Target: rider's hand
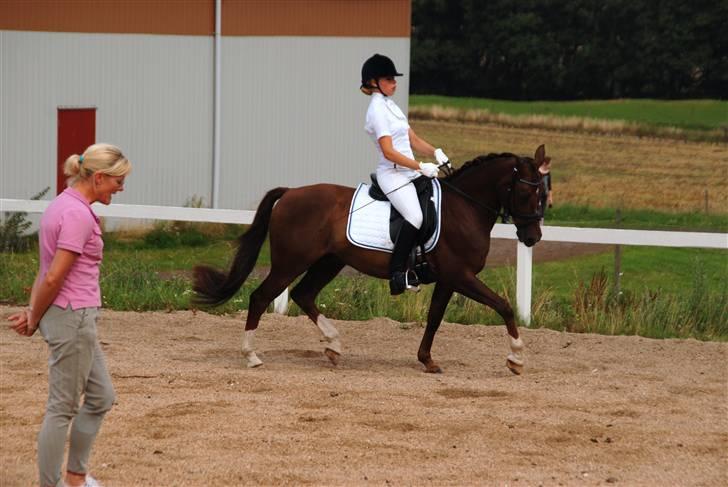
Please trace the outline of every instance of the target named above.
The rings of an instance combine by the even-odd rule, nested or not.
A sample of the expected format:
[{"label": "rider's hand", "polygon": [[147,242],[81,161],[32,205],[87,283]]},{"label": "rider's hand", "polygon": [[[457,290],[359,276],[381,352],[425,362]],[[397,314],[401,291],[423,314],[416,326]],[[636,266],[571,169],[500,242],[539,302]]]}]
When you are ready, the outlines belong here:
[{"label": "rider's hand", "polygon": [[449,163],[449,159],[447,155],[439,148],[437,148],[434,153],[435,158],[438,164],[440,165],[444,165],[448,163]]},{"label": "rider's hand", "polygon": [[419,164],[420,172],[424,175],[430,178],[434,178],[438,176],[439,170],[438,165],[431,163],[420,162]]}]

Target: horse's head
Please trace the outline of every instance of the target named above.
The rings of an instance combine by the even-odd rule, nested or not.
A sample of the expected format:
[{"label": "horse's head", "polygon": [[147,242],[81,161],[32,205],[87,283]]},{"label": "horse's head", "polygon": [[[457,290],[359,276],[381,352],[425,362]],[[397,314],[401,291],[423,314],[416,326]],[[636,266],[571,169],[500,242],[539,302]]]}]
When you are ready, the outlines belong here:
[{"label": "horse's head", "polygon": [[540,222],[543,217],[542,196],[543,188],[541,174],[538,169],[541,165],[546,164],[551,160],[545,156],[545,148],[542,144],[535,152],[535,158],[518,157],[514,166],[512,174],[504,181],[500,192],[503,196],[501,202],[504,210],[509,214],[517,228],[518,239],[528,247],[535,245],[542,237]]}]

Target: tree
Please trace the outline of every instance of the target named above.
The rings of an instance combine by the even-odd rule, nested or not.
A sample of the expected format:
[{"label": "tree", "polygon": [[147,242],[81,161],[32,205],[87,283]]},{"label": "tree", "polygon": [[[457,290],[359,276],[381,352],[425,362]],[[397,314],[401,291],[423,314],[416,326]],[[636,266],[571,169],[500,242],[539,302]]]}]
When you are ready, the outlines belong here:
[{"label": "tree", "polygon": [[415,93],[436,93],[460,96],[478,96],[518,99],[572,99],[628,97],[725,97],[728,85],[728,31],[723,24],[728,15],[728,0],[522,0],[515,2],[508,0],[413,0],[412,65],[411,89]]}]

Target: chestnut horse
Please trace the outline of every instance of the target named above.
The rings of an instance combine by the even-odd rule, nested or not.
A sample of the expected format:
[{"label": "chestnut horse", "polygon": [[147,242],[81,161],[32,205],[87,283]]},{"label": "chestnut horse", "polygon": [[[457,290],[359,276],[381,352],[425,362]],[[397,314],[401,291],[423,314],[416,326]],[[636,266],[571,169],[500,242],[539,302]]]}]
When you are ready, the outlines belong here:
[{"label": "chestnut horse", "polygon": [[[371,276],[389,279],[389,253],[361,248],[351,244],[346,237],[347,220],[354,189],[327,183],[296,188],[274,188],[265,195],[257,210],[253,223],[240,238],[237,253],[228,272],[224,273],[205,266],[196,266],[194,272],[195,302],[205,305],[220,305],[235,295],[252,270],[266,235],[270,234],[271,269],[268,275],[250,297],[242,350],[249,368],[262,364],[254,350],[254,334],[262,314],[273,300],[302,273],[306,273],[289,295],[320,329],[326,342],[325,353],[335,365],[342,351],[338,331],[316,306],[315,300],[320,291],[347,265]],[[516,374],[521,372],[523,360],[520,354],[523,347],[510,305],[478,279],[477,275],[484,267],[490,244],[490,233],[499,215],[508,215],[516,226],[519,240],[530,247],[541,239],[541,176],[537,168],[548,160],[543,144],[535,151],[535,159],[508,154],[481,156],[469,162],[442,179],[441,232],[437,245],[425,257],[436,278],[425,331],[418,352],[418,360],[424,364],[426,372],[442,372],[431,356],[432,342],[454,291],[492,308],[505,320],[511,350],[507,358],[507,367]]]}]

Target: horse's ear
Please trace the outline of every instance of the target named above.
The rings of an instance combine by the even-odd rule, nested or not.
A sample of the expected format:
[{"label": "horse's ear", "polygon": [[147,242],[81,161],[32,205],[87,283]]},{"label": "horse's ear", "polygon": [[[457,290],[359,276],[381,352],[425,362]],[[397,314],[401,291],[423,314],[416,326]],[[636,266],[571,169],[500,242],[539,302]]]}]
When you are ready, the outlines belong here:
[{"label": "horse's ear", "polygon": [[541,144],[537,149],[535,153],[535,160],[537,167],[544,163],[545,155],[545,145]]},{"label": "horse's ear", "polygon": [[549,157],[545,157],[541,164],[538,167],[539,171],[541,174],[545,174],[549,173],[551,168],[550,167],[551,158]]}]

